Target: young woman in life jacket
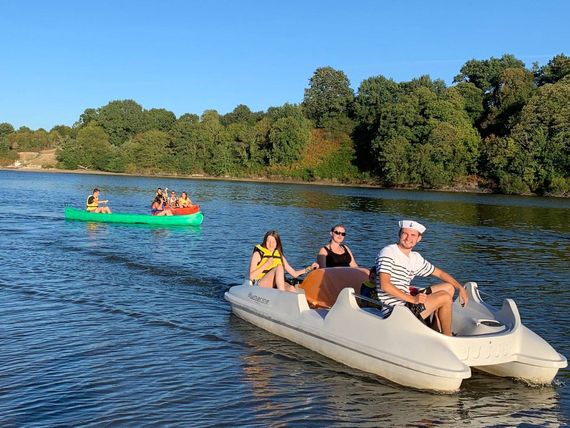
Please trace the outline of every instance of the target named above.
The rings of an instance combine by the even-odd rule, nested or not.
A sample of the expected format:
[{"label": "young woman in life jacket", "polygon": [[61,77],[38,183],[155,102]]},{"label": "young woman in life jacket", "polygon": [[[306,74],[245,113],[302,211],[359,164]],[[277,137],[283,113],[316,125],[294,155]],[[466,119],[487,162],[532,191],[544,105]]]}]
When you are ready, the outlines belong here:
[{"label": "young woman in life jacket", "polygon": [[277,231],[272,230],[266,233],[261,244],[255,246],[251,257],[249,269],[249,279],[256,285],[268,288],[276,288],[280,290],[291,291],[295,291],[295,287],[285,283],[285,271],[295,278],[314,269],[318,268],[318,264],[314,263],[305,269],[297,270],[290,266],[283,254],[282,246],[280,237]]},{"label": "young woman in life jacket", "polygon": [[192,204],[192,202],[190,198],[188,198],[187,192],[182,191],[180,198],[178,198],[178,206],[183,208],[190,207]]}]

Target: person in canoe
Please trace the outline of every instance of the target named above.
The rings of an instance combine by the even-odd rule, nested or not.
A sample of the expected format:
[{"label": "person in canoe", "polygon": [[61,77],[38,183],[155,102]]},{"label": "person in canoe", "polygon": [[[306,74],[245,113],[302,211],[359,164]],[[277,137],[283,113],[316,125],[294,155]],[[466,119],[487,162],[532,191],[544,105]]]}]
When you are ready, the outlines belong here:
[{"label": "person in canoe", "polygon": [[159,197],[163,200],[162,201],[166,203],[167,199],[167,197],[165,193],[163,192],[162,188],[158,187],[156,191],[155,198],[158,197]]},{"label": "person in canoe", "polygon": [[331,267],[358,267],[358,265],[348,246],[343,244],[346,234],[346,228],[341,224],[337,224],[330,229],[330,241],[325,246],[321,247],[317,255],[317,261],[320,268]]},{"label": "person in canoe", "polygon": [[99,200],[100,189],[94,188],[92,194],[87,198],[86,205],[86,209],[88,212],[101,213],[106,213],[111,214],[111,209],[107,206],[99,206],[99,204],[107,204],[109,200]]},{"label": "person in canoe", "polygon": [[167,208],[165,208],[165,202],[161,195],[156,195],[151,205],[151,214],[154,216],[172,216],[173,214],[171,210]]},{"label": "person in canoe", "polygon": [[193,204],[191,200],[188,196],[186,192],[183,191],[178,199],[178,206],[182,208],[186,208],[192,206]]},{"label": "person in canoe", "polygon": [[251,256],[249,270],[249,279],[256,285],[268,288],[276,288],[280,290],[291,291],[295,291],[295,287],[286,283],[284,275],[285,271],[295,278],[318,268],[318,264],[314,263],[305,269],[295,270],[287,261],[284,255],[281,240],[277,231],[271,230],[266,233],[261,244],[256,245]]},{"label": "person in canoe", "polygon": [[176,197],[176,193],[175,191],[171,191],[169,198],[168,196],[167,204],[168,206],[173,208],[178,207],[178,198]]},{"label": "person in canoe", "polygon": [[[377,288],[378,298],[383,304],[382,310],[385,315],[389,314],[395,305],[405,305],[413,312],[415,316],[427,325],[430,325],[429,318],[432,313],[436,315],[436,322],[430,326],[438,329],[445,335],[452,336],[452,305],[455,289],[459,291],[460,303],[465,306],[468,300],[467,293],[458,281],[449,274],[436,267],[426,260],[417,252],[411,250],[421,241],[426,228],[418,222],[409,220],[399,221],[399,239],[397,244],[392,244],[383,248],[377,256],[376,265],[378,275]],[[433,276],[445,282],[419,290],[411,285],[411,281],[416,276],[424,277]]]}]

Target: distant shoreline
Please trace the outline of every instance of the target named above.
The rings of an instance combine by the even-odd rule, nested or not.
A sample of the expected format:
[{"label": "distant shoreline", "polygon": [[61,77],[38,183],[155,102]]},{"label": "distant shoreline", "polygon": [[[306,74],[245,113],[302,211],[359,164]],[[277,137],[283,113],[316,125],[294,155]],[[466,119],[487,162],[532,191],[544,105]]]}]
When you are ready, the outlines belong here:
[{"label": "distant shoreline", "polygon": [[463,193],[484,194],[492,194],[493,190],[476,187],[465,186],[441,189],[424,189],[409,187],[384,187],[380,185],[361,183],[342,183],[324,180],[308,181],[290,179],[278,179],[266,177],[250,178],[252,177],[233,177],[225,176],[221,177],[204,175],[205,174],[185,175],[153,174],[152,175],[140,174],[119,173],[103,171],[87,170],[66,170],[54,168],[36,168],[24,167],[18,168],[0,167],[0,171],[33,172],[38,172],[62,174],[110,175],[115,176],[141,177],[150,178],[166,178],[214,181],[242,182],[283,184],[308,185],[340,187],[403,190],[435,192]]}]

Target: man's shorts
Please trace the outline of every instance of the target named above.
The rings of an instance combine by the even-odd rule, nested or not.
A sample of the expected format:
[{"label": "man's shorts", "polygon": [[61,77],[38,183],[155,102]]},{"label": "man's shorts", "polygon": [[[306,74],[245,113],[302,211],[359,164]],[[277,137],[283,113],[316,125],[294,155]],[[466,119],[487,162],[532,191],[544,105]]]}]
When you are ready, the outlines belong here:
[{"label": "man's shorts", "polygon": [[427,319],[422,318],[421,314],[425,309],[425,305],[422,303],[415,304],[411,303],[406,303],[406,305],[417,318],[425,324],[428,325],[429,319],[429,317],[425,318]]},{"label": "man's shorts", "polygon": [[[406,303],[406,305],[418,319],[428,326],[430,325],[429,316],[424,319],[420,314],[426,309],[424,303],[413,304],[415,303]],[[428,295],[432,293],[431,286],[424,289],[419,290],[414,287],[410,287],[410,295],[414,296],[420,293],[424,293]]]}]

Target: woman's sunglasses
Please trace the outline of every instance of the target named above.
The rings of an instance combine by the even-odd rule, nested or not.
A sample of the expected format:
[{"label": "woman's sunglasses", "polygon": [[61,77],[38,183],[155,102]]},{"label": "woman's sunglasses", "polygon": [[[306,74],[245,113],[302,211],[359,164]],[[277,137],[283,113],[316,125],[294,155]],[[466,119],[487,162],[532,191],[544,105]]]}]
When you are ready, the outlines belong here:
[{"label": "woman's sunglasses", "polygon": [[342,237],[346,236],[346,232],[342,232],[338,231],[334,230],[336,231],[333,231],[334,234],[344,236]]}]

